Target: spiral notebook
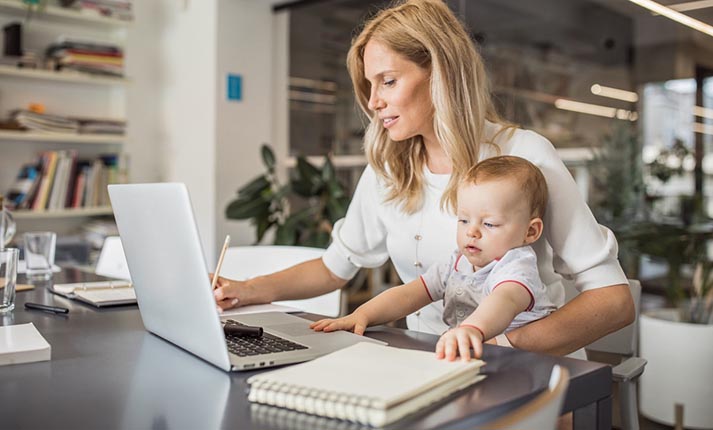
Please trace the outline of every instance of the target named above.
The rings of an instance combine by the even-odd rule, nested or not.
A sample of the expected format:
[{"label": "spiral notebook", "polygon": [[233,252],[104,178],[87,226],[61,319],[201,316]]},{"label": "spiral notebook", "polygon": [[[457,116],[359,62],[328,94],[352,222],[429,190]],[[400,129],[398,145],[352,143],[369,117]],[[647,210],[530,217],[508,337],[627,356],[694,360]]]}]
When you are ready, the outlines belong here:
[{"label": "spiral notebook", "polygon": [[99,307],[133,304],[137,303],[136,294],[131,282],[120,280],[109,280],[105,281],[84,282],[61,284],[55,284],[51,287],[53,292],[62,296],[81,301]]},{"label": "spiral notebook", "polygon": [[468,362],[437,360],[434,352],[403,349],[369,343],[360,343],[308,362],[256,375],[248,379],[250,386],[249,401],[281,407],[311,414],[350,421],[377,427],[385,426],[479,381],[485,377],[478,372],[484,361],[472,360]]}]

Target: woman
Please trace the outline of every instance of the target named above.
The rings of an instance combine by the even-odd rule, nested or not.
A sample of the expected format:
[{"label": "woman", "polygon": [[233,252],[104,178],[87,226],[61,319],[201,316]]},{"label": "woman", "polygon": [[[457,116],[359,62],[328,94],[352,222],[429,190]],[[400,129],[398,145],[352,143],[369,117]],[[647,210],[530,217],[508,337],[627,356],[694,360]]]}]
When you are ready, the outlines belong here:
[{"label": "woman", "polygon": [[[566,355],[633,321],[634,309],[626,278],[617,260],[617,244],[612,232],[597,224],[571,177],[550,143],[536,133],[520,130],[500,119],[493,106],[482,60],[461,23],[441,0],[412,0],[382,11],[369,21],[352,43],[347,62],[358,103],[370,120],[365,136],[365,149],[369,163],[360,180],[346,217],[335,224],[332,243],[323,257],[271,275],[240,282],[221,278],[214,295],[221,308],[280,300],[308,298],[342,287],[361,267],[378,267],[390,258],[404,283],[421,275],[425,269],[455,249],[456,218],[452,211],[456,187],[463,175],[476,161],[497,155],[518,155],[541,168],[550,190],[543,237],[535,244],[540,274],[555,305],[564,304],[563,278],[572,279],[580,294],[550,316],[497,338],[497,342],[528,350]],[[409,328],[440,334],[448,328],[441,320],[442,304],[432,304],[408,318]]]}]

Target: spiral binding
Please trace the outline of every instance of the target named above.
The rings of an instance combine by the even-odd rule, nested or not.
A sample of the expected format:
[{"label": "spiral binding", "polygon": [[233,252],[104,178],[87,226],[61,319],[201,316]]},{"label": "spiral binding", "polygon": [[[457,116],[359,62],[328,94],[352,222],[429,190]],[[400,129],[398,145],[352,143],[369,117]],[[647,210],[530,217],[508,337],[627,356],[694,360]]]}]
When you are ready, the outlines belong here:
[{"label": "spiral binding", "polygon": [[363,424],[372,424],[370,417],[379,402],[376,398],[365,396],[354,396],[345,393],[314,389],[282,383],[275,381],[253,377],[249,379],[250,389],[248,397],[249,401],[264,404],[281,407],[315,415],[340,419]]}]

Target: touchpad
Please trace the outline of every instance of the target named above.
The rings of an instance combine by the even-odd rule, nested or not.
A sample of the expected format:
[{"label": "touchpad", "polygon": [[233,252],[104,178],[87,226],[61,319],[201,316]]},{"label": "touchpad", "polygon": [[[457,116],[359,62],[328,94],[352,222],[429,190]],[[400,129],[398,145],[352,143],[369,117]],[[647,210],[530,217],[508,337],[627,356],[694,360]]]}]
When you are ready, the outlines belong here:
[{"label": "touchpad", "polygon": [[313,335],[317,333],[305,324],[298,324],[290,323],[288,324],[281,324],[272,326],[269,326],[269,329],[282,333],[289,336],[300,337],[298,336]]}]

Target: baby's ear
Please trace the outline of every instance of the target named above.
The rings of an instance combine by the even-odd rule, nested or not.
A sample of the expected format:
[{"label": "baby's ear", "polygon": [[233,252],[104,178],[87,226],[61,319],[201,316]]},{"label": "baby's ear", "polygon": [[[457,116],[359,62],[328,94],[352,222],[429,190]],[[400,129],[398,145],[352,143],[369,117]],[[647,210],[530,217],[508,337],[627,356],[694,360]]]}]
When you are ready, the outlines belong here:
[{"label": "baby's ear", "polygon": [[542,219],[538,217],[539,218],[534,218],[530,221],[525,239],[525,244],[531,244],[538,240],[541,235],[543,231],[543,223]]}]

